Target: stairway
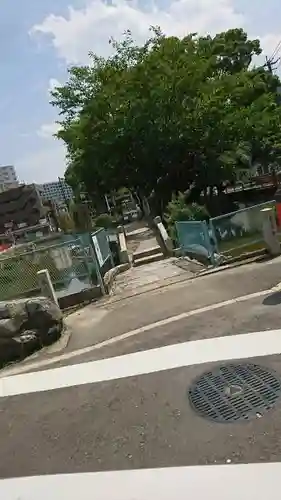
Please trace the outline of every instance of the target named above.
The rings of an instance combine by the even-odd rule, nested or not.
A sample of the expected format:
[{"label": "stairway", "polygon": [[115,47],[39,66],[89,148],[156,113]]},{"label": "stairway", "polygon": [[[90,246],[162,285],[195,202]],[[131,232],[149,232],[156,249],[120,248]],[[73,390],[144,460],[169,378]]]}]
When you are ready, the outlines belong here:
[{"label": "stairway", "polygon": [[160,246],[156,246],[137,252],[133,253],[133,266],[136,267],[140,266],[159,261],[164,259],[164,256]]}]

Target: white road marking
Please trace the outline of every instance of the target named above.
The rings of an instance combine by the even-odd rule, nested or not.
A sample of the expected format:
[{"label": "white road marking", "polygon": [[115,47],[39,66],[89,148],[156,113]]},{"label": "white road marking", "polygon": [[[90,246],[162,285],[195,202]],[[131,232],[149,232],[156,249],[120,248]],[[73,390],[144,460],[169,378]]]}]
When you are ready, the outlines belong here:
[{"label": "white road marking", "polygon": [[277,283],[272,289],[272,292],[276,293],[281,291],[281,282]]},{"label": "white road marking", "polygon": [[182,313],[144,326],[106,340],[94,345],[50,358],[52,359],[42,360],[30,363],[25,363],[19,366],[5,369],[1,371],[0,378],[14,375],[26,372],[26,371],[35,370],[42,367],[51,365],[64,360],[70,360],[74,358],[114,344],[135,336],[149,331],[153,329],[165,326],[172,323],[186,319],[193,316],[198,315],[227,306],[261,297],[272,293],[272,289],[268,289],[220,302]]},{"label": "white road marking", "polygon": [[163,347],[129,354],[112,358],[66,366],[58,368],[6,377],[0,380],[0,397],[4,397],[71,387],[79,385],[94,383],[135,376],[182,367],[223,360],[241,359],[281,353],[281,330],[273,330],[229,336],[187,342]]},{"label": "white road marking", "polygon": [[279,499],[281,463],[260,463],[258,464],[218,465],[149,469],[88,473],[82,473],[62,475],[47,475],[32,477],[5,479],[0,482],[0,491],[2,500],[60,500],[64,497],[68,500],[91,500],[95,498],[99,500],[186,500],[187,498],[201,500],[241,500],[245,498],[252,500]]},{"label": "white road marking", "polygon": [[[164,500],[185,499],[189,497],[201,500],[234,500],[247,497],[248,500],[260,500],[278,498],[279,482],[281,471],[281,463],[260,463],[243,465],[218,465],[137,470],[71,474],[44,475],[35,477],[4,479],[0,481],[0,495],[2,500],[60,500],[64,496],[69,500],[92,500],[93,495],[100,500],[150,500],[155,497]],[[272,331],[260,332],[188,342],[118,357],[44,371],[19,375],[12,377],[5,377],[0,380],[0,396],[10,396],[37,392],[126,377],[213,361],[237,359],[281,353],[281,329]],[[133,331],[87,349],[79,350],[82,354],[166,324],[203,312],[264,295],[268,295],[269,291],[263,291],[191,311]],[[77,352],[57,357],[56,361],[77,356]],[[25,369],[31,369],[29,364]]]}]

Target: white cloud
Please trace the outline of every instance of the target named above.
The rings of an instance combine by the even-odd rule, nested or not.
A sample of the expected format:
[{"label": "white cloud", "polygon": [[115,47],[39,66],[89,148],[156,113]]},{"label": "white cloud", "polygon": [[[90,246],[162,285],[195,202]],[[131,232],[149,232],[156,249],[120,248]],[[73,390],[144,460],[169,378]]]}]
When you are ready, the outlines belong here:
[{"label": "white cloud", "polygon": [[41,23],[34,26],[31,31],[32,35],[39,34],[49,36],[59,57],[64,59],[68,63],[86,62],[89,50],[99,54],[106,55],[111,51],[107,40],[112,36],[118,40],[126,29],[130,29],[137,41],[143,41],[148,35],[150,25],[159,25],[166,34],[183,35],[191,32],[208,33],[213,33],[237,26],[242,26],[244,22],[244,16],[234,9],[232,0],[173,0],[165,11],[154,4],[145,10],[140,9],[135,2],[127,2],[123,0],[113,0],[112,4],[105,3],[100,0],[89,0],[86,8],[78,10],[70,7],[66,17],[50,14]]},{"label": "white cloud", "polygon": [[47,139],[53,138],[54,134],[56,134],[59,128],[59,125],[56,123],[52,122],[50,123],[42,124],[38,131],[37,130],[37,135],[42,138]]},{"label": "white cloud", "polygon": [[[247,18],[246,13],[239,12],[234,6],[234,0],[172,0],[169,6],[163,9],[153,3],[144,10],[139,7],[136,1],[113,0],[111,4],[98,0],[88,0],[86,7],[78,9],[70,7],[65,17],[52,14],[48,15],[43,21],[32,28],[30,34],[40,38],[40,42],[46,38],[49,39],[58,57],[68,64],[83,63],[87,62],[89,50],[102,55],[108,55],[111,49],[108,41],[110,37],[120,39],[125,30],[130,29],[138,42],[143,42],[149,34],[149,27],[153,25],[159,25],[166,34],[182,36],[191,32],[197,32],[201,34],[214,33],[235,27],[249,26],[251,20]],[[30,177],[42,177],[41,181],[53,179],[62,174],[65,167],[64,146],[57,142],[23,160],[18,162],[19,169],[26,172],[30,172]],[[261,37],[261,43],[266,55],[271,55],[281,37],[277,34],[270,34]],[[42,125],[37,135],[42,138],[50,138],[57,129],[56,124],[52,123]],[[61,84],[55,78],[51,78],[48,87],[48,91]],[[248,36],[254,38],[258,37],[254,25]],[[264,61],[264,57],[260,57],[257,61]]]},{"label": "white cloud", "polygon": [[271,33],[267,34],[267,35],[260,37],[261,42],[261,46],[265,54],[269,57],[273,56],[274,61],[275,59],[277,60],[280,55],[281,47],[281,34]]},{"label": "white cloud", "polygon": [[55,78],[50,78],[48,88],[48,92],[50,93],[52,91],[57,87],[61,86],[61,83]]}]

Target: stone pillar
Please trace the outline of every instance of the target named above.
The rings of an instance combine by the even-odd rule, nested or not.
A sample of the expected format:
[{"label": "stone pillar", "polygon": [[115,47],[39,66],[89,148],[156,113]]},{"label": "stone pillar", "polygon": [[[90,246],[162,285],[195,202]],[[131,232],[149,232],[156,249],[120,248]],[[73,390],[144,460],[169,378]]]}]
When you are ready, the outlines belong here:
[{"label": "stone pillar", "polygon": [[59,305],[52,282],[50,276],[48,269],[44,269],[37,272],[38,281],[41,292],[43,296],[48,298],[51,299],[59,308]]},{"label": "stone pillar", "polygon": [[155,224],[161,239],[164,245],[164,249],[166,254],[171,255],[173,252],[173,244],[171,239],[169,236],[163,223],[160,216],[158,216],[154,218],[154,222]]},{"label": "stone pillar", "polygon": [[277,229],[274,211],[273,208],[268,208],[261,209],[261,213],[263,218],[263,237],[266,244],[266,247],[271,256],[276,256],[280,254],[280,243],[277,234]]},{"label": "stone pillar", "polygon": [[119,255],[121,264],[125,264],[130,262],[127,248],[126,237],[125,235],[123,226],[119,226],[117,227],[118,245]]}]

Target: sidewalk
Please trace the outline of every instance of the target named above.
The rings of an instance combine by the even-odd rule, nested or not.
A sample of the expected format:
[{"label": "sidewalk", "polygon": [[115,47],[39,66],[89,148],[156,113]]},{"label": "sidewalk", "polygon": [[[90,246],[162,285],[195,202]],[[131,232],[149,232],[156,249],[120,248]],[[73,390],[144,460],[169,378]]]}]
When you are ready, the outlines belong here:
[{"label": "sidewalk", "polygon": [[[112,295],[119,298],[124,298],[155,289],[170,283],[189,279],[194,276],[195,269],[193,265],[184,269],[176,266],[177,258],[173,257],[143,265],[139,267],[132,267],[124,273],[118,275],[112,290]],[[154,233],[147,225],[144,221],[136,221],[126,228],[127,244],[129,253],[131,257],[136,253],[139,254],[153,248],[158,247],[161,252],[158,242]]]},{"label": "sidewalk", "polygon": [[135,252],[140,252],[145,251],[152,247],[158,246],[158,243],[154,233],[153,232],[144,221],[136,221],[125,228],[125,233],[127,238],[127,242],[128,250],[131,255]]},{"label": "sidewalk", "polygon": [[175,258],[170,258],[140,267],[132,267],[127,271],[117,276],[117,277],[112,289],[112,298],[116,297],[119,300],[160,288],[169,284],[190,279],[195,275],[191,270],[185,270],[179,267],[174,263],[178,260]]}]

